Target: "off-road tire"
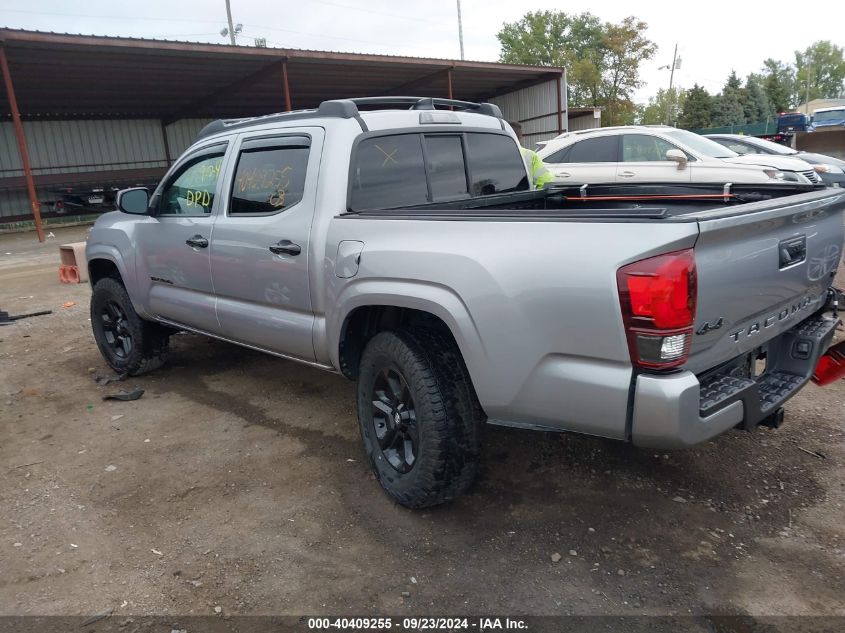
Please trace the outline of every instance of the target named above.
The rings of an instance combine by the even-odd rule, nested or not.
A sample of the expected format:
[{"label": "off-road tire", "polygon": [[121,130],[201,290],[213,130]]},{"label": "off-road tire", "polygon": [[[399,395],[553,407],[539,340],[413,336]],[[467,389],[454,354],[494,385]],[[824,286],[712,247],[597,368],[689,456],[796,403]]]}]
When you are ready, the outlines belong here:
[{"label": "off-road tire", "polygon": [[[136,376],[158,369],[166,362],[169,350],[169,331],[162,326],[142,319],[135,311],[127,291],[120,281],[108,276],[96,282],[93,289],[90,307],[92,329],[96,343],[103,357],[112,369],[120,375]],[[131,339],[131,350],[122,357],[118,356],[108,340],[103,320],[103,312],[110,301],[121,310],[124,317],[123,327]]]},{"label": "off-road tire", "polygon": [[[450,335],[429,329],[382,331],[369,341],[361,357],[357,394],[359,424],[365,449],[377,479],[388,495],[401,505],[411,508],[421,508],[441,504],[466,492],[476,478],[479,459],[479,433],[483,415],[459,350]],[[372,403],[376,378],[382,371],[390,367],[399,370],[413,398],[419,435],[417,457],[410,472],[399,472],[388,462],[379,445],[375,429]]]}]

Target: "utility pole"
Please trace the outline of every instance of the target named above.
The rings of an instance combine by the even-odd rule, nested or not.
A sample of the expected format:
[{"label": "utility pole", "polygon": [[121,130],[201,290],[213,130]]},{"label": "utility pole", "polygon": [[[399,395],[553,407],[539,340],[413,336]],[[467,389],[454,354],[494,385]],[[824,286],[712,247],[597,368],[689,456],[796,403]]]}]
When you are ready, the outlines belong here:
[{"label": "utility pole", "polygon": [[[678,64],[677,51],[678,45],[677,41],[674,48],[673,59],[670,71],[670,78],[668,99],[666,117],[666,124],[671,126],[672,122],[671,120],[673,108],[674,96],[673,87],[674,71]],[[666,68],[666,66],[661,66],[661,70]]]},{"label": "utility pole", "polygon": [[805,114],[809,114],[809,106],[810,84],[811,65],[808,60],[808,64],[806,69],[807,75],[806,79],[805,104]]},{"label": "utility pole", "polygon": [[[671,93],[673,87],[673,83],[674,71],[676,67],[677,55],[677,49],[678,45],[677,41],[674,48],[673,59],[670,74],[670,80],[669,89]],[[228,0],[227,1],[228,6]]]},{"label": "utility pole", "polygon": [[[464,61],[464,50],[463,37],[462,24],[461,5],[461,1],[457,0],[458,29],[459,33],[460,55],[460,59]],[[227,1],[227,7],[228,5],[228,0]]]},{"label": "utility pole", "polygon": [[233,22],[230,4],[230,0],[225,0],[226,9],[228,22],[228,27],[231,45],[236,46],[236,35]]}]

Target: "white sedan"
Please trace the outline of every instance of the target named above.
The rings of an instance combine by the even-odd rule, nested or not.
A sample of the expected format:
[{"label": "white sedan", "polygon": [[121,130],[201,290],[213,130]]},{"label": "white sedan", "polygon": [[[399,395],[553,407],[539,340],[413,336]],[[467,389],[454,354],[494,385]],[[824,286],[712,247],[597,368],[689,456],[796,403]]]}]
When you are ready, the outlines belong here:
[{"label": "white sedan", "polygon": [[554,176],[557,183],[609,183],[614,182],[741,183],[790,182],[816,185],[819,181],[811,165],[794,157],[763,155],[740,155],[717,143],[695,133],[667,126],[620,126],[565,133],[545,143],[538,153]]}]

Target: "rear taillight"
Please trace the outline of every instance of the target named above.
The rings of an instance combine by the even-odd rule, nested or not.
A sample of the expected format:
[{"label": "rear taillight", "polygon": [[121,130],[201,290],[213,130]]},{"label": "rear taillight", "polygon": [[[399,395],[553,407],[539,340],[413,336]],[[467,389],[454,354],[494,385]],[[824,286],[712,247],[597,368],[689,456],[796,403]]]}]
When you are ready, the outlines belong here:
[{"label": "rear taillight", "polygon": [[621,307],[632,363],[639,368],[664,369],[678,366],[687,361],[691,345],[697,298],[697,280],[694,253],[692,248],[657,256],[629,264],[617,270],[617,281]]},{"label": "rear taillight", "polygon": [[821,386],[827,385],[845,377],[845,340],[832,347],[820,358],[812,377],[813,382]]}]

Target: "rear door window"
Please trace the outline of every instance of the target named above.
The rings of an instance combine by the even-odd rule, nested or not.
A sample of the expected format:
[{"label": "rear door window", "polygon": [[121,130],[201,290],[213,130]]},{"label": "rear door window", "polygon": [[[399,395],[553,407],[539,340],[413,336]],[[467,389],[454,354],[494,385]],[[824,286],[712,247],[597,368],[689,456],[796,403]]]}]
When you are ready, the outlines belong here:
[{"label": "rear door window", "polygon": [[518,148],[510,136],[495,134],[467,133],[467,158],[470,168],[472,196],[479,196],[527,190],[530,189],[525,166]]},{"label": "rear door window", "polygon": [[622,162],[654,162],[667,161],[666,152],[672,149],[677,149],[675,146],[657,137],[640,134],[627,134],[622,137]]},{"label": "rear door window", "polygon": [[248,140],[243,143],[235,171],[229,213],[231,215],[270,215],[286,210],[300,201],[303,197],[310,141],[307,137],[281,137],[277,138]]},{"label": "rear door window", "polygon": [[568,163],[587,163],[618,162],[618,136],[604,136],[579,141],[571,147]]}]

